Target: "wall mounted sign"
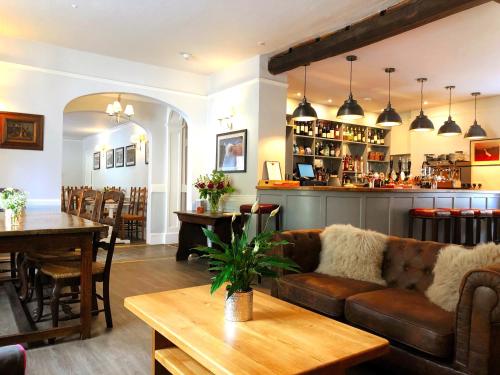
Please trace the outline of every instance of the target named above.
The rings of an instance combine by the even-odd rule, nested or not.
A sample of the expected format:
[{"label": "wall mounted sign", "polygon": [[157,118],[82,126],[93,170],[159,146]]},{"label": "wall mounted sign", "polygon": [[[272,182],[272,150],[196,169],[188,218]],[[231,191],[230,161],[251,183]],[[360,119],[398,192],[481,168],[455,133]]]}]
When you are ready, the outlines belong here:
[{"label": "wall mounted sign", "polygon": [[281,172],[280,163],[279,161],[266,161],[267,179],[270,180],[282,180],[282,176]]},{"label": "wall mounted sign", "polygon": [[36,150],[43,151],[44,115],[38,115],[9,112],[0,112],[0,148],[31,150]]},{"label": "wall mounted sign", "polygon": [[471,141],[470,145],[471,165],[477,166],[500,165],[500,138],[495,139],[477,140]]},{"label": "wall mounted sign", "polygon": [[124,165],[124,147],[120,147],[115,149],[115,166],[116,168],[125,166]]},{"label": "wall mounted sign", "polygon": [[135,144],[131,144],[133,145],[126,146],[126,165],[127,167],[136,165],[136,146]]},{"label": "wall mounted sign", "polygon": [[106,168],[113,168],[114,166],[114,149],[111,149],[106,151]]},{"label": "wall mounted sign", "polygon": [[239,173],[246,172],[247,146],[247,129],[219,134],[216,135],[216,170],[228,173]]},{"label": "wall mounted sign", "polygon": [[100,152],[95,152],[93,155],[93,169],[95,170],[99,170],[100,168],[101,152],[99,151]]}]

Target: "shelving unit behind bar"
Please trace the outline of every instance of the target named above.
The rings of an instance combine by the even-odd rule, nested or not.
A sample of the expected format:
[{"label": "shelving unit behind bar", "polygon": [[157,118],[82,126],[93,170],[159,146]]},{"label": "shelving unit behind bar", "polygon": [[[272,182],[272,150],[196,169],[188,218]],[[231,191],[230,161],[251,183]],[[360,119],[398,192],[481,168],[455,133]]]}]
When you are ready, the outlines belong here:
[{"label": "shelving unit behind bar", "polygon": [[[295,129],[296,125],[289,114],[287,116],[287,125],[286,129],[287,150],[285,171],[287,175],[291,175],[296,168],[296,163],[308,163],[318,166],[322,164],[324,168],[329,170],[333,174],[337,173],[341,178],[344,173],[351,175],[355,175],[354,171],[343,170],[343,158],[347,155],[362,157],[363,163],[363,171],[366,173],[368,171],[389,173],[390,147],[388,134],[390,130],[385,128],[333,121],[319,119],[311,123],[312,127],[312,135],[301,135],[295,134]],[[330,126],[339,128],[339,133],[337,138],[325,138],[316,136],[316,128],[318,124]],[[343,139],[347,129],[354,128],[360,129],[364,137],[364,141],[352,141]],[[379,134],[383,134],[384,144],[377,144],[369,143],[367,133],[375,129]],[[333,154],[318,154],[318,150],[317,146],[325,143],[334,148]]]}]

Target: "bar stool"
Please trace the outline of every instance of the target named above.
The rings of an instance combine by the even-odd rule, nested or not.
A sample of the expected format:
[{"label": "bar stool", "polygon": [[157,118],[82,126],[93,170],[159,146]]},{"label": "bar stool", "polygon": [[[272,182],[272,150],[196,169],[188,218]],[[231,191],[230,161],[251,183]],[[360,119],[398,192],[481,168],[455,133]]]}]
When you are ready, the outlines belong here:
[{"label": "bar stool", "polygon": [[479,215],[478,213],[475,218],[476,220],[476,244],[480,243],[481,241],[483,225],[484,223],[486,226],[486,242],[490,242],[494,240],[493,220],[493,216],[494,210],[492,209],[480,209]]},{"label": "bar stool", "polygon": [[[257,213],[256,211],[257,217],[257,234],[260,234],[262,231],[262,215],[269,214],[280,206],[276,204],[265,204],[267,203],[260,204],[259,202]],[[251,213],[252,204],[244,204],[240,206],[240,214],[245,215]],[[275,217],[275,228],[278,232],[280,229],[280,210]]]},{"label": "bar stool", "polygon": [[496,243],[500,243],[500,209],[497,209],[493,210],[493,216],[492,220],[493,222],[493,226],[492,230],[493,230],[492,240]]},{"label": "bar stool", "polygon": [[[474,233],[474,227],[478,225],[479,220],[476,220],[480,217],[481,210],[477,209],[469,209],[451,209],[450,211],[452,216],[454,220],[454,236],[453,243],[458,244],[463,244],[466,246],[473,246],[476,244],[475,240],[477,240],[477,229],[476,232],[476,239]],[[465,243],[462,243],[462,223],[465,222]]]},{"label": "bar stool", "polygon": [[439,225],[443,222],[444,230],[444,243],[451,243],[451,214],[449,209],[443,209],[415,208],[409,210],[409,227],[408,236],[413,238],[414,223],[416,223],[416,219],[421,220],[421,240],[425,242],[427,231],[427,221],[431,222],[432,231],[431,236],[432,241],[439,241]]}]

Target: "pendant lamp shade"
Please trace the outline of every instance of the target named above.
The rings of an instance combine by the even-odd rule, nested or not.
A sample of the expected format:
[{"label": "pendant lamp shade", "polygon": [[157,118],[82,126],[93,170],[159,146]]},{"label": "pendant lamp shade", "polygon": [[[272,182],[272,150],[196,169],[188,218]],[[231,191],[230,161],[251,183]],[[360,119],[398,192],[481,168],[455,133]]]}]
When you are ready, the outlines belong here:
[{"label": "pendant lamp shade", "polygon": [[464,138],[473,140],[477,140],[487,138],[487,134],[485,130],[477,123],[477,98],[480,94],[479,92],[475,92],[470,94],[474,97],[475,111],[475,117],[473,125],[471,125],[464,137]]},{"label": "pendant lamp shade", "polygon": [[357,119],[364,117],[364,112],[362,108],[353,97],[352,92],[352,63],[357,60],[357,56],[350,55],[346,57],[346,60],[350,62],[350,81],[349,88],[350,90],[348,98],[338,110],[337,114],[337,118],[345,121],[349,121]]},{"label": "pendant lamp shade", "polygon": [[391,92],[390,75],[396,70],[393,68],[386,68],[384,72],[388,73],[389,81],[389,98],[387,107],[383,111],[377,118],[377,125],[387,127],[398,126],[402,124],[402,120],[400,116],[396,111],[391,105],[390,92]]},{"label": "pendant lamp shade", "polygon": [[304,69],[304,95],[302,99],[298,106],[294,111],[291,118],[295,121],[313,121],[317,119],[317,114],[311,104],[307,101],[306,96],[306,78],[307,80],[306,70],[307,66],[305,64]]},{"label": "pendant lamp shade", "polygon": [[438,135],[447,137],[456,136],[461,134],[461,129],[458,125],[451,117],[451,91],[456,87],[454,86],[446,86],[446,89],[449,90],[449,117],[439,129],[438,131]]},{"label": "pendant lamp shade", "polygon": [[421,96],[420,94],[421,108],[420,113],[413,121],[410,126],[410,131],[415,132],[429,132],[434,130],[434,126],[431,120],[424,114],[423,109],[423,84],[428,78],[418,78],[417,80],[421,85]]}]

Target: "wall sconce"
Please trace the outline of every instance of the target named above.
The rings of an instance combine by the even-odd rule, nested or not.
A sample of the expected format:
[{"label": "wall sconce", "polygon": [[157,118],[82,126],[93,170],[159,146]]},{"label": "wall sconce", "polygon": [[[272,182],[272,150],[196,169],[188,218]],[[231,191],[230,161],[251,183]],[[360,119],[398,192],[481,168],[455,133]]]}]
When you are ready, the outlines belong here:
[{"label": "wall sconce", "polygon": [[142,150],[142,146],[147,142],[147,139],[146,134],[142,133],[144,134],[136,134],[131,137],[131,143],[135,144],[139,149],[140,150]]},{"label": "wall sconce", "polygon": [[221,117],[217,119],[219,122],[219,124],[221,127],[225,127],[226,129],[231,130],[233,127],[233,120],[235,116],[235,113],[234,108],[231,108],[230,113]]}]

